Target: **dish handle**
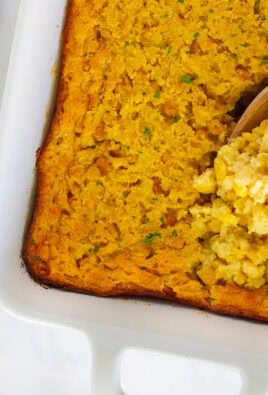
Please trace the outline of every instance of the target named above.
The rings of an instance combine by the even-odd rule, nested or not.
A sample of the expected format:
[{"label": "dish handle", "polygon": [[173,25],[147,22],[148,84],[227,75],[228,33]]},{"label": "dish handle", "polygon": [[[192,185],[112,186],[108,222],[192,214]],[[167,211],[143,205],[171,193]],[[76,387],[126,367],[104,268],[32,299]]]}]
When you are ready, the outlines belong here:
[{"label": "dish handle", "polygon": [[[120,337],[120,328],[115,336],[111,328],[108,330],[97,330],[86,331],[91,345],[92,357],[91,382],[91,388],[90,395],[125,395],[120,384],[120,368],[123,351],[127,348],[129,342],[124,339],[124,335]],[[239,395],[268,395],[268,385],[267,378],[259,377],[255,376],[249,371],[238,365],[237,367],[241,374],[242,384]],[[218,363],[223,362],[218,357],[213,360]],[[141,348],[146,349],[147,347],[142,343]],[[180,354],[174,350],[171,354]],[[150,351],[154,349],[154,347],[149,347]],[[208,359],[200,357],[199,359],[207,360]],[[138,347],[138,343],[134,346]],[[155,351],[159,351],[155,347]]]},{"label": "dish handle", "polygon": [[[123,348],[106,339],[101,338],[90,333],[89,338],[91,346],[92,358],[91,381],[91,388],[90,395],[125,395],[121,388],[120,381],[120,365]],[[109,339],[112,340],[112,337]]]}]

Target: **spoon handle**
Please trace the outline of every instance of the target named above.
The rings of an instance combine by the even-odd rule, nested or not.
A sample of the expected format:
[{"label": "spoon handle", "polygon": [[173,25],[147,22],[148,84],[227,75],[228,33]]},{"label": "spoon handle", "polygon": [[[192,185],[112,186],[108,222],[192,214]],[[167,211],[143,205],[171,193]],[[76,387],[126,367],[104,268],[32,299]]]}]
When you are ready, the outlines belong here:
[{"label": "spoon handle", "polygon": [[268,86],[262,90],[247,108],[238,122],[231,135],[229,140],[239,137],[242,133],[247,132],[251,132],[251,130],[259,125],[264,119],[268,119]]}]

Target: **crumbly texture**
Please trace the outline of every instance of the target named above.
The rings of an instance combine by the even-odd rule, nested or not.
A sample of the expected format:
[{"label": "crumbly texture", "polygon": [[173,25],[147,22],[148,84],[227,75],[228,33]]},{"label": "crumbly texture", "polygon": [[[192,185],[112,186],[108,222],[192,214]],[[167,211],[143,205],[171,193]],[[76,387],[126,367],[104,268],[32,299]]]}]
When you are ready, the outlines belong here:
[{"label": "crumbly texture", "polygon": [[221,148],[214,163],[214,168],[209,168],[201,175],[195,178],[194,185],[200,193],[211,194],[211,202],[204,205],[196,205],[189,209],[193,217],[192,228],[196,231],[202,245],[202,254],[201,263],[197,270],[198,276],[207,284],[214,284],[220,279],[230,283],[234,282],[239,285],[254,288],[259,288],[268,282],[268,149],[268,121],[263,121],[261,125],[249,133],[245,133],[230,144]]},{"label": "crumbly texture", "polygon": [[50,133],[38,159],[38,197],[34,217],[24,250],[24,258],[30,272],[37,281],[73,290],[101,295],[133,294],[158,296],[204,307],[208,309],[264,319],[268,319],[268,301],[266,284],[255,291],[240,287],[234,283],[228,284],[221,280],[211,285],[206,284],[197,273],[202,257],[203,245],[192,226],[193,218],[189,209],[197,204],[205,204],[208,197],[198,192],[194,185],[194,177],[212,165],[215,154],[221,147],[234,126],[234,118],[229,114],[244,91],[251,91],[267,77],[267,26],[268,5],[267,1],[169,0],[130,1],[126,0],[71,0],[65,35],[61,81],[56,114]]}]

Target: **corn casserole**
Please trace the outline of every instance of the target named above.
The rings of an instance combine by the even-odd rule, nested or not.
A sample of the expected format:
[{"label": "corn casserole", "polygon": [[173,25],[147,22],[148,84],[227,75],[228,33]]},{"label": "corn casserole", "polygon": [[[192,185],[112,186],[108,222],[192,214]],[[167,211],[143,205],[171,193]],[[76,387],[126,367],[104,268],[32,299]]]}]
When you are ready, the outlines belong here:
[{"label": "corn casserole", "polygon": [[268,77],[268,2],[264,0],[135,0],[71,0],[65,29],[60,86],[54,120],[49,134],[37,158],[38,193],[34,215],[23,253],[28,270],[38,282],[74,291],[104,296],[125,294],[160,297],[220,312],[268,320],[267,235],[267,120],[251,133],[244,135],[228,146],[224,146],[237,121],[236,110],[237,104],[245,94],[255,94]]}]

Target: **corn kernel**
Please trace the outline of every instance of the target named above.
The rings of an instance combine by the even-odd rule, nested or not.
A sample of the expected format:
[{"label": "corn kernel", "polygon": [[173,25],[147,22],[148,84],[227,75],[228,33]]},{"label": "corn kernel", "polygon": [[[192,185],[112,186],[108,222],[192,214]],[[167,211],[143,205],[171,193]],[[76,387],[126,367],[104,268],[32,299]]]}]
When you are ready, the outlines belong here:
[{"label": "corn kernel", "polygon": [[235,183],[234,182],[233,186],[235,193],[240,197],[246,197],[248,194],[248,190],[246,186],[244,185],[238,185]]},{"label": "corn kernel", "polygon": [[218,158],[215,160],[214,167],[217,181],[219,182],[223,181],[227,174],[227,167],[224,161],[220,160]]}]

